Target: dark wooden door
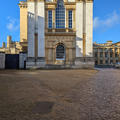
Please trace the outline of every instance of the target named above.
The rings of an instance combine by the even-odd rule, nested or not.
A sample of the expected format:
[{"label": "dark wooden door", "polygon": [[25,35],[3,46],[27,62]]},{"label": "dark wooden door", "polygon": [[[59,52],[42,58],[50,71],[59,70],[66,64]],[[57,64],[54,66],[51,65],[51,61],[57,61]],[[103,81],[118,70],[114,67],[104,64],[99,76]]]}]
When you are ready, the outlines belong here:
[{"label": "dark wooden door", "polygon": [[8,69],[19,69],[19,54],[6,54],[5,64],[5,68]]}]

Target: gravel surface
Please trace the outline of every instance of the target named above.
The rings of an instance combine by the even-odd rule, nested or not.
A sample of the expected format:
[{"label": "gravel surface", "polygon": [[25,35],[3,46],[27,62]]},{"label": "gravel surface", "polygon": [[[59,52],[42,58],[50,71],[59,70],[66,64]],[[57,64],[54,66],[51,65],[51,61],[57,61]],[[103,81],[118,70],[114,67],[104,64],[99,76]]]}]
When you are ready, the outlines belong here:
[{"label": "gravel surface", "polygon": [[0,71],[0,120],[120,120],[120,70],[114,69],[101,69],[99,70],[42,70],[22,71],[12,70]]}]

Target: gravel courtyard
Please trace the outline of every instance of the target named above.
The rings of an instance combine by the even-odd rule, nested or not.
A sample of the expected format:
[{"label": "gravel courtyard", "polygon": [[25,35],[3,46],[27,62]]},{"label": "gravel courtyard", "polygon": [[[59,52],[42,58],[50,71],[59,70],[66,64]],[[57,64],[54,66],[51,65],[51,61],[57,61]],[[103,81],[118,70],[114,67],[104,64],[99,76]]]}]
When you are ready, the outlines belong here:
[{"label": "gravel courtyard", "polygon": [[0,71],[0,120],[120,120],[120,70],[114,69],[101,69],[99,70],[41,70],[35,71],[37,70],[28,71],[6,70]]}]

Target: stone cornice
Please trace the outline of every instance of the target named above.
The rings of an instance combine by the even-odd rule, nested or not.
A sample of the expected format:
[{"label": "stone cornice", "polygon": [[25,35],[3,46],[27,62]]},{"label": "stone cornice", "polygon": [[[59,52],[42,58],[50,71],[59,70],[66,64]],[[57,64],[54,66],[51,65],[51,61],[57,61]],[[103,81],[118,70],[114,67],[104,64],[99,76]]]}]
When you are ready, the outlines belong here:
[{"label": "stone cornice", "polygon": [[[76,2],[64,2],[64,5],[76,5]],[[58,3],[56,2],[46,2],[46,5],[56,5]]]},{"label": "stone cornice", "polygon": [[[21,0],[19,4],[18,4],[20,8],[27,8],[27,2],[34,2],[44,2],[46,1],[44,0],[26,0],[28,1],[26,2],[22,1]],[[82,2],[91,3],[95,0],[76,0],[76,2],[65,2],[65,5],[75,5],[77,1],[78,2]],[[51,5],[56,4],[56,2],[46,2],[47,4]]]},{"label": "stone cornice", "polygon": [[27,0],[27,2],[44,2],[46,0]]},{"label": "stone cornice", "polygon": [[90,3],[94,1],[95,0],[76,0],[76,2],[83,2]]},{"label": "stone cornice", "polygon": [[89,2],[93,2],[95,0],[84,0],[82,1]]},{"label": "stone cornice", "polygon": [[[88,2],[86,3],[90,2],[93,2],[95,0],[76,0],[76,2]],[[45,2],[45,0],[27,0],[27,2],[36,2],[34,1],[41,2]],[[52,2],[51,1],[51,3],[52,3]]]},{"label": "stone cornice", "polygon": [[66,33],[58,32],[60,33],[54,32],[56,33],[49,32],[51,33],[47,32],[44,34],[47,36],[76,36],[76,34],[74,33],[67,33],[65,32]]}]

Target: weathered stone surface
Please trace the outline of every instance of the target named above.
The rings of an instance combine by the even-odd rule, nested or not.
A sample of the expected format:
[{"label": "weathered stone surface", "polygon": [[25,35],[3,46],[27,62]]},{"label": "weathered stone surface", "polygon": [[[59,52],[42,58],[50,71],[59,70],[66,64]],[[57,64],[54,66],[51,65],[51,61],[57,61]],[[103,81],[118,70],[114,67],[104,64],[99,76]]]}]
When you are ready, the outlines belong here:
[{"label": "weathered stone surface", "polygon": [[27,59],[27,54],[25,53],[20,53],[19,56],[19,67],[20,69],[24,69],[25,68],[25,64]]},{"label": "weathered stone surface", "polygon": [[0,53],[0,69],[5,69],[5,53]]}]

